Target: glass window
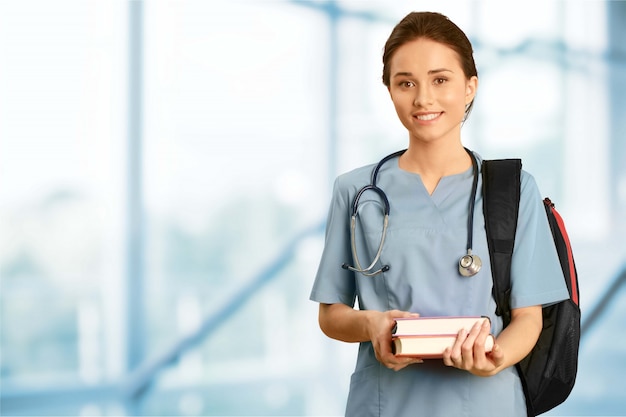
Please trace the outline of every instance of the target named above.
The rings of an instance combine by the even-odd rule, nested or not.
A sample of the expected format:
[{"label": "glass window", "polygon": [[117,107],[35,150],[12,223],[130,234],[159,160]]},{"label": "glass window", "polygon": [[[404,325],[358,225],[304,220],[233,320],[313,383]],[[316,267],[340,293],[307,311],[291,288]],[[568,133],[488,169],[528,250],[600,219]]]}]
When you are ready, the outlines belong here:
[{"label": "glass window", "polygon": [[26,2],[3,2],[0,6],[0,176],[0,313],[2,364],[0,375],[4,395],[21,387],[97,384],[120,376],[122,351],[120,328],[122,322],[118,302],[123,274],[123,217],[125,178],[125,65],[126,25],[124,4],[120,2],[30,1]]}]

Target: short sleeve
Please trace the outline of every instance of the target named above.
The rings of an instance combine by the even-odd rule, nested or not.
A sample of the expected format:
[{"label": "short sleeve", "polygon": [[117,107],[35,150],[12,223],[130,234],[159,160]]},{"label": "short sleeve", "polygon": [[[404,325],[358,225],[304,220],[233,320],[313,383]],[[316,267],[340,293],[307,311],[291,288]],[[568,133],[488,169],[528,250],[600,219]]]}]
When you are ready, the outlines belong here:
[{"label": "short sleeve", "polygon": [[342,268],[342,264],[351,262],[350,241],[350,204],[349,190],[341,176],[335,180],[326,226],[324,247],[319,266],[310,296],[310,300],[328,304],[341,303],[354,306],[356,295],[355,277],[352,271]]},{"label": "short sleeve", "polygon": [[569,298],[567,289],[554,242],[550,229],[540,193],[533,177],[523,170],[522,175],[519,216],[512,263],[511,278],[512,285],[511,294],[511,308],[518,308],[536,305],[545,305]]}]

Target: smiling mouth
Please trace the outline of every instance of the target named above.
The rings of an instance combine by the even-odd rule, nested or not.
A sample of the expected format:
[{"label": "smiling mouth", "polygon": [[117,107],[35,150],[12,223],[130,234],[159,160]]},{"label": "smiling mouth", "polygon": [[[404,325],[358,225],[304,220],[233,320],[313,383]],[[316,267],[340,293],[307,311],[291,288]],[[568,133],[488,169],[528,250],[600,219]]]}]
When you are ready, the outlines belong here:
[{"label": "smiling mouth", "polygon": [[435,119],[440,116],[441,113],[431,113],[427,114],[423,114],[415,115],[415,119],[416,118],[421,121],[430,121]]}]

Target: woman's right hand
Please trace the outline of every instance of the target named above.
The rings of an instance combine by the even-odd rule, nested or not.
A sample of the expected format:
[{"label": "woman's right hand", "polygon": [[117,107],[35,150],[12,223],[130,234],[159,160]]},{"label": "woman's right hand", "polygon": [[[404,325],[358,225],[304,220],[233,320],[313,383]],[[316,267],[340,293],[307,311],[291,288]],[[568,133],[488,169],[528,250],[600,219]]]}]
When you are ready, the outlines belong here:
[{"label": "woman's right hand", "polygon": [[399,357],[393,354],[391,349],[392,341],[392,330],[395,324],[394,318],[399,318],[418,317],[419,314],[398,310],[391,310],[384,312],[369,311],[368,319],[368,326],[367,326],[369,337],[375,352],[376,359],[388,368],[397,371],[402,369],[409,365],[416,363],[422,363],[423,359],[410,357]]},{"label": "woman's right hand", "polygon": [[319,323],[322,330],[328,337],[350,343],[371,341],[376,357],[386,367],[397,371],[411,364],[424,362],[421,358],[401,357],[396,356],[391,352],[392,336],[392,330],[395,324],[395,318],[419,317],[419,314],[398,310],[391,310],[384,312],[372,310],[356,310],[349,306],[341,303],[329,304],[321,303],[319,311]]}]

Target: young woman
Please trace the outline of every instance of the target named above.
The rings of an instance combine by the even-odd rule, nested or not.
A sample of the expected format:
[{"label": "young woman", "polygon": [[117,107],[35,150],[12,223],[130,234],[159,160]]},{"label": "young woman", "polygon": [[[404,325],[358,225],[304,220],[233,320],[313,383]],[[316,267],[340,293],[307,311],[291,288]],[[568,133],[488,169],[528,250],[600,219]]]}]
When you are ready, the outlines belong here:
[{"label": "young woman", "polygon": [[[461,140],[461,127],[471,108],[478,88],[478,79],[471,45],[465,34],[452,22],[440,13],[410,13],[395,27],[386,43],[383,55],[383,80],[401,122],[408,131],[408,148],[374,164],[343,174],[336,179],[327,224],[325,246],[310,298],[319,303],[319,324],[325,334],[337,340],[360,343],[356,369],[352,376],[346,411],[346,416],[456,416],[526,416],[525,398],[514,365],[528,354],[536,342],[542,326],[541,305],[566,299],[568,295],[538,189],[532,175],[522,172],[520,211],[512,267],[512,323],[503,331],[501,319],[495,315],[495,302],[492,296],[492,280],[482,207],[480,168],[481,156],[464,149]],[[460,333],[453,347],[445,351],[441,360],[425,360],[395,356],[391,350],[391,332],[395,318],[414,316],[490,316],[491,324]],[[469,253],[482,257],[482,268],[460,271],[458,259]],[[492,352],[485,353],[484,343],[489,334],[497,336]],[[469,233],[473,242],[472,248],[467,247]],[[472,211],[473,228],[468,226]],[[383,227],[387,212],[389,225]]]}]

